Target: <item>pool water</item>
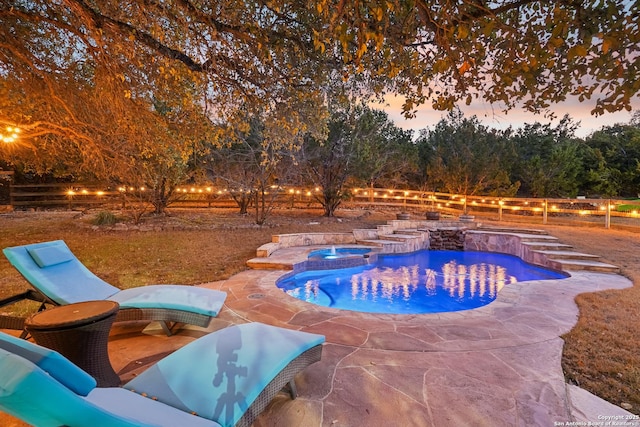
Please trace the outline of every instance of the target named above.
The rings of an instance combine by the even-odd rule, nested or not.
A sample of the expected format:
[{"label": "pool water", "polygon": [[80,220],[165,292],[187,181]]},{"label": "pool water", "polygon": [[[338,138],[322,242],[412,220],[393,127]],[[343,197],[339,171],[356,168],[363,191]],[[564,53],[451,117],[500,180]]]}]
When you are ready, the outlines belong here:
[{"label": "pool water", "polygon": [[357,267],[327,270],[310,270],[295,274],[279,281],[277,286],[293,297],[312,303],[333,308],[372,313],[412,314],[450,312],[477,308],[491,303],[503,287],[516,282],[539,280],[555,280],[565,278],[566,274],[529,264],[514,256],[496,253],[465,251],[435,251],[423,250],[414,253],[395,255],[379,255],[375,263]]}]

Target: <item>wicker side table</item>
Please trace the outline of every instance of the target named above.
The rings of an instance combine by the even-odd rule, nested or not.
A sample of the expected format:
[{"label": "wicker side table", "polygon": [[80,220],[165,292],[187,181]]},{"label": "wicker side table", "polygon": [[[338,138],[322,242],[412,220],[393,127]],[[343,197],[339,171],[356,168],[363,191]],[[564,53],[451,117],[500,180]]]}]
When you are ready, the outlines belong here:
[{"label": "wicker side table", "polygon": [[119,307],[118,303],[111,301],[89,301],[56,307],[37,313],[26,320],[25,327],[38,344],[56,351],[63,355],[95,378],[99,387],[112,387],[120,385],[120,379],[113,369],[110,362],[107,348],[109,333],[118,311]]}]

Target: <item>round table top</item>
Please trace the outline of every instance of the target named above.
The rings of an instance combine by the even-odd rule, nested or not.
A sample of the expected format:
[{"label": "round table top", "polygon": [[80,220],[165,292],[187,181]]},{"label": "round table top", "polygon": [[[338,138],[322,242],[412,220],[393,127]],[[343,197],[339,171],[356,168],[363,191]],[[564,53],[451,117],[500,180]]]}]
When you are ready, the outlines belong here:
[{"label": "round table top", "polygon": [[90,324],[108,317],[116,313],[119,308],[119,303],[112,301],[101,300],[99,301],[89,301],[59,306],[34,314],[26,320],[25,326],[39,329],[58,328],[73,327]]}]

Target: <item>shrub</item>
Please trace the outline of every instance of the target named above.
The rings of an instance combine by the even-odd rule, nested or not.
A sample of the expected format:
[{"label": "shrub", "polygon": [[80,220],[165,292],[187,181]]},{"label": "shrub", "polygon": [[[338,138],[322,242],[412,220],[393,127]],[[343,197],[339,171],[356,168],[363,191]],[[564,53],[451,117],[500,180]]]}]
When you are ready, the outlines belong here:
[{"label": "shrub", "polygon": [[95,225],[114,225],[118,220],[116,216],[116,215],[111,212],[107,211],[100,211],[96,216],[92,222]]}]

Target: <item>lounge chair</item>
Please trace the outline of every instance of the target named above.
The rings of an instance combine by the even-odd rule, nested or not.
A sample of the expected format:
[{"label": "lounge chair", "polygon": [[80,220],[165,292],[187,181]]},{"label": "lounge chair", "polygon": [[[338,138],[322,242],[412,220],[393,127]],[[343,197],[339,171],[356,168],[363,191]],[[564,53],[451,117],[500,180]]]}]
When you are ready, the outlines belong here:
[{"label": "lounge chair", "polygon": [[[160,321],[165,332],[170,336],[171,330],[167,322],[182,323],[206,327],[212,318],[217,316],[227,295],[221,291],[182,285],[151,285],[122,290],[107,283],[95,275],[80,262],[62,240],[53,241],[5,248],[3,252],[10,262],[41,295],[40,302],[61,305],[85,301],[106,299],[118,302],[121,307],[116,321],[138,320]],[[26,298],[38,300],[38,296],[27,293]],[[11,327],[8,321],[3,326],[7,328]]]},{"label": "lounge chair", "polygon": [[60,426],[79,427],[187,426],[191,427],[250,426],[273,398],[287,383],[293,383],[296,374],[321,358],[323,336],[256,323],[249,323],[229,327],[199,338],[159,361],[122,387],[98,388],[94,379],[57,352],[0,332],[0,410],[38,427]]}]

